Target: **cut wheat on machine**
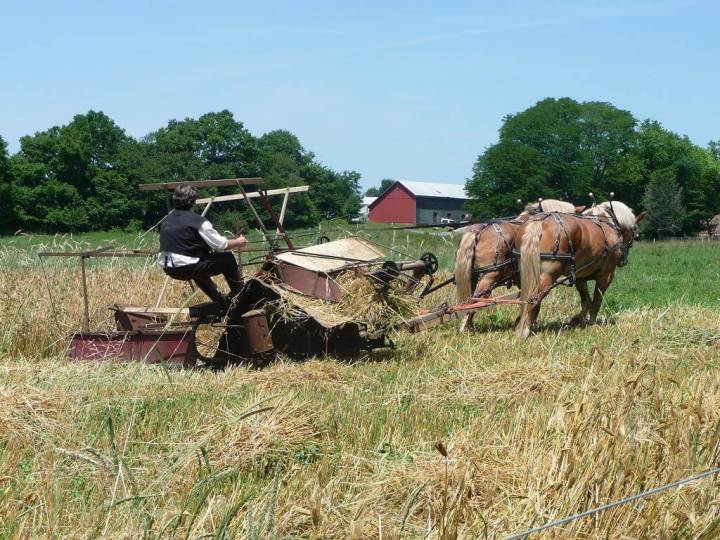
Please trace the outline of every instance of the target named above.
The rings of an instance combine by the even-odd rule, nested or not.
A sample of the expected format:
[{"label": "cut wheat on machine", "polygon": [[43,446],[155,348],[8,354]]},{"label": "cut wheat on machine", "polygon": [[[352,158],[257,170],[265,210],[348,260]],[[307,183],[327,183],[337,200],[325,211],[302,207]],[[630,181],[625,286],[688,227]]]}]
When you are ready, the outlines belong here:
[{"label": "cut wheat on machine", "polygon": [[[41,252],[40,257],[79,257],[85,313],[82,330],[72,334],[69,350],[72,358],[90,360],[138,360],[150,363],[162,362],[173,365],[192,366],[198,363],[222,366],[231,363],[263,364],[279,353],[293,358],[330,353],[342,356],[389,345],[388,332],[400,326],[416,328],[423,324],[418,299],[435,289],[433,275],[438,271],[438,260],[431,252],[424,253],[415,260],[389,260],[381,248],[367,239],[350,236],[333,241],[321,237],[319,244],[297,248],[282,226],[288,199],[292,193],[307,191],[307,186],[245,192],[244,185],[262,183],[260,178],[192,181],[196,187],[236,185],[241,193],[197,200],[205,206],[203,213],[214,203],[245,200],[269,246],[259,270],[246,278],[242,290],[232,300],[229,307],[214,301],[190,305],[192,294],[183,306],[162,306],[164,287],[155,306],[112,305],[117,329],[113,331],[91,331],[89,321],[85,266],[87,259],[98,257],[151,257],[152,251],[118,251],[106,248],[80,252]],[[267,227],[252,203],[258,199],[273,220],[273,227]],[[179,183],[159,183],[140,186],[145,190],[171,190]],[[270,196],[283,196],[280,214],[276,214],[270,203]]]}]

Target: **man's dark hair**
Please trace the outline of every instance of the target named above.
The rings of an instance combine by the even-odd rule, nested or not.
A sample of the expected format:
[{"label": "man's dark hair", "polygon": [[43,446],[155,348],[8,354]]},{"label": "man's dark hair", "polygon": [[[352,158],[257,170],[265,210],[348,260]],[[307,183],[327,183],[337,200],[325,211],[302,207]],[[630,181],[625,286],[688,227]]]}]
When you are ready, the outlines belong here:
[{"label": "man's dark hair", "polygon": [[195,204],[197,197],[197,189],[193,186],[182,184],[174,189],[172,199],[174,208],[181,210],[190,210]]}]

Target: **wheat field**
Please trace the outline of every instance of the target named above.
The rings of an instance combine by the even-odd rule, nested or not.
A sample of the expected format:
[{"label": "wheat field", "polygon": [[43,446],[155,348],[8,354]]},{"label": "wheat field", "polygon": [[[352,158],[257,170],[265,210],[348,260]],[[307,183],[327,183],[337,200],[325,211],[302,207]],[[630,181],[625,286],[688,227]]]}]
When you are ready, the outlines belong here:
[{"label": "wheat field", "polygon": [[[262,371],[238,366],[224,371],[173,370],[136,364],[71,363],[65,356],[68,336],[81,322],[77,261],[37,261],[38,246],[2,245],[0,262],[0,538],[498,538],[717,466],[720,455],[720,246],[712,244],[639,244],[609,292],[600,325],[573,329],[562,325],[578,307],[572,289],[556,289],[543,307],[538,333],[526,342],[517,341],[512,328],[517,310],[505,307],[478,315],[473,333],[459,336],[453,323],[423,334],[393,334],[396,346],[350,363],[319,357],[300,363],[281,360]],[[537,538],[715,538],[720,536],[720,491],[717,477],[709,477],[530,537]],[[149,261],[92,261],[88,266],[92,327],[110,327],[110,303],[154,303],[164,277]],[[425,234],[380,239],[405,251],[435,250],[447,271],[452,263],[453,242]],[[181,283],[171,283],[168,303],[178,302],[188,293]],[[451,288],[435,294],[430,303],[453,301]],[[55,248],[70,245],[56,238]]]}]

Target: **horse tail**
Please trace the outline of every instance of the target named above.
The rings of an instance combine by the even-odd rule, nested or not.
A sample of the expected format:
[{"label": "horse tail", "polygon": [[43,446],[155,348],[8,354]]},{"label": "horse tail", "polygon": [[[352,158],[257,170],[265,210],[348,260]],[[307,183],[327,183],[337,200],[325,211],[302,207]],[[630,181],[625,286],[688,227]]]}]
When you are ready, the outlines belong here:
[{"label": "horse tail", "polygon": [[455,278],[457,300],[461,303],[466,301],[471,297],[473,292],[472,273],[474,263],[476,242],[476,237],[477,233],[474,231],[467,231],[462,237],[456,255]]},{"label": "horse tail", "polygon": [[527,226],[523,236],[520,251],[520,268],[521,290],[520,298],[524,301],[528,300],[532,292],[538,287],[540,276],[541,266],[541,262],[539,250],[539,243],[542,232],[542,222],[538,221],[532,221]]}]

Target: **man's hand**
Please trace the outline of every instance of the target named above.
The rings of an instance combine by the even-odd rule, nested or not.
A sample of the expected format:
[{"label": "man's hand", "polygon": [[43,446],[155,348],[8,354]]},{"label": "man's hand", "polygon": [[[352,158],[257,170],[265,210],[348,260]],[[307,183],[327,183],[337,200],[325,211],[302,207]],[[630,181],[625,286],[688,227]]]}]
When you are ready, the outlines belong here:
[{"label": "man's hand", "polygon": [[246,238],[242,234],[237,237],[233,239],[229,239],[228,241],[226,250],[232,250],[234,249],[239,250],[243,248],[248,242]]}]

